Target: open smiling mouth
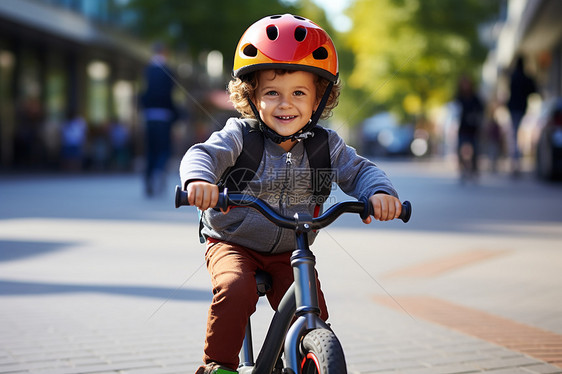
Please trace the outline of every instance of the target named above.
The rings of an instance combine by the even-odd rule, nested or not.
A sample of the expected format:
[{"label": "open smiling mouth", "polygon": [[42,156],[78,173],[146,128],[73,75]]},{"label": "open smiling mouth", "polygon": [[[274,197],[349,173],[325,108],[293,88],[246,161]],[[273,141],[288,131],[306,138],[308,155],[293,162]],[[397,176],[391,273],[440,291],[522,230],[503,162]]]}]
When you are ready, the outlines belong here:
[{"label": "open smiling mouth", "polygon": [[276,116],[277,119],[282,120],[291,120],[297,117],[297,116],[292,115],[294,116]]}]

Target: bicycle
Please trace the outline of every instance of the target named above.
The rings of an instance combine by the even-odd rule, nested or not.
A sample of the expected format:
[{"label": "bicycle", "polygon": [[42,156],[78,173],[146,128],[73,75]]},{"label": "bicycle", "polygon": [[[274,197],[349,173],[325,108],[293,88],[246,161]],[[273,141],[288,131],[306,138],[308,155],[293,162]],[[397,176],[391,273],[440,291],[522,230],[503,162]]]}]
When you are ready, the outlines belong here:
[{"label": "bicycle", "polygon": [[[332,224],[342,213],[358,213],[363,220],[373,214],[372,207],[368,200],[339,202],[331,206],[319,217],[313,218],[309,213],[297,213],[293,218],[279,215],[269,204],[255,197],[243,194],[231,194],[225,189],[220,195],[216,208],[225,211],[232,207],[248,207],[256,210],[273,223],[281,227],[295,231],[297,247],[292,253],[291,264],[294,270],[294,282],[287,291],[274,314],[258,357],[254,361],[251,326],[249,319],[246,329],[246,334],[240,354],[241,363],[238,369],[238,374],[347,374],[345,357],[341,344],[329,325],[319,318],[318,292],[316,285],[315,257],[309,247],[307,232],[314,230],[318,230]],[[259,271],[256,275],[256,285],[258,294],[262,296],[267,293],[270,281],[266,273]],[[189,205],[187,193],[176,186],[175,204],[176,208]],[[402,205],[402,211],[400,218],[405,223],[409,221],[411,214],[411,204],[406,200]]]}]

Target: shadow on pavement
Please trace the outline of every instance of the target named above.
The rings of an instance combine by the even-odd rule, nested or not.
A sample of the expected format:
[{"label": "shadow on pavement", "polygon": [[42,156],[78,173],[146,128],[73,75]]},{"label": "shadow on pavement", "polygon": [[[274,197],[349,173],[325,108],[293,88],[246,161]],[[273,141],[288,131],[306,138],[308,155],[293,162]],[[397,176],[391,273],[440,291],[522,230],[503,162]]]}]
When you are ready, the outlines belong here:
[{"label": "shadow on pavement", "polygon": [[85,285],[57,283],[17,281],[0,279],[0,295],[5,296],[28,295],[63,294],[78,293],[99,293],[120,295],[181,301],[210,301],[211,297],[210,291],[204,290],[173,288],[149,286],[107,285]]},{"label": "shadow on pavement", "polygon": [[37,256],[46,255],[56,251],[62,250],[72,245],[74,243],[66,242],[46,242],[32,241],[0,240],[0,262],[4,262],[20,260],[25,258]]}]

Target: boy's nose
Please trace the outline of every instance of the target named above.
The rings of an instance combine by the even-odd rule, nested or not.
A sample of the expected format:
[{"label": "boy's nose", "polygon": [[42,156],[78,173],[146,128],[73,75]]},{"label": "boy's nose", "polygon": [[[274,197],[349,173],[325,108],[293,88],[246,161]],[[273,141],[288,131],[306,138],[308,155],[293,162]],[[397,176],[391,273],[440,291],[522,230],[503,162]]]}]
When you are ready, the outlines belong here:
[{"label": "boy's nose", "polygon": [[282,96],[281,97],[281,101],[280,106],[284,107],[288,107],[292,106],[292,98],[289,96],[284,95]]}]

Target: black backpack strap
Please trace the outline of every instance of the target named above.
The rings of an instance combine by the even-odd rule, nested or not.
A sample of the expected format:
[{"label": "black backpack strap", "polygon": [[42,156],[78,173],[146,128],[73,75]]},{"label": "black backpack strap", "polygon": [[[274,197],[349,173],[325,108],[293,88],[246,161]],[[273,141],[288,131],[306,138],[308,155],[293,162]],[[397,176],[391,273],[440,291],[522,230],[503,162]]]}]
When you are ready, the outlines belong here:
[{"label": "black backpack strap", "polygon": [[[242,193],[249,181],[251,181],[255,175],[262,158],[264,149],[264,137],[257,124],[253,125],[252,123],[244,122],[242,126],[243,136],[243,148],[234,165],[228,168],[223,174],[219,180],[218,184],[219,188],[228,188],[229,192]],[[202,212],[199,212],[199,234],[200,242],[204,244],[205,240],[202,234],[203,223],[202,220]]]},{"label": "black backpack strap", "polygon": [[247,185],[254,177],[261,162],[264,150],[264,137],[258,126],[244,121],[243,130],[243,146],[242,151],[233,166],[226,170],[219,182],[219,186],[226,187],[231,192],[241,193],[245,189]]},{"label": "black backpack strap", "polygon": [[316,199],[317,205],[323,204],[330,195],[332,182],[334,178],[334,174],[331,165],[330,153],[327,130],[320,126],[315,126],[312,130],[314,136],[308,138],[303,141],[308,157],[311,170],[311,177],[313,193]]},{"label": "black backpack strap", "polygon": [[[245,122],[243,126],[243,148],[234,165],[225,172],[218,183],[220,187],[226,187],[231,192],[236,192],[241,193],[247,185],[254,177],[263,157],[264,147],[264,135],[257,125]],[[322,204],[329,196],[331,191],[331,185],[334,178],[333,171],[331,167],[330,152],[328,141],[328,133],[322,126],[316,126],[311,130],[315,135],[303,140],[308,157],[311,171],[312,190],[318,204]]]}]

